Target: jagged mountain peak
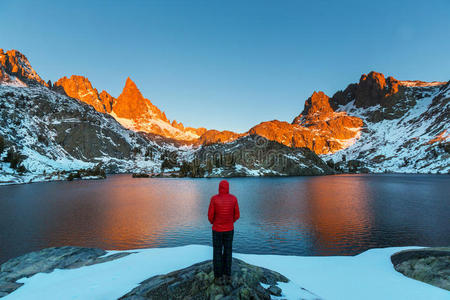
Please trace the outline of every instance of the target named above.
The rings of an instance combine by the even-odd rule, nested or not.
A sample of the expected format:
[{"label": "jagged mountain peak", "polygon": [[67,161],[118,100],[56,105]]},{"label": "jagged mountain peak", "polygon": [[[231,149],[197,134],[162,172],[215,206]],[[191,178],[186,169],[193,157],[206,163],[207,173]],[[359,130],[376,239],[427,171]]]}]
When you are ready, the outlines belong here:
[{"label": "jagged mountain peak", "polygon": [[320,119],[328,118],[329,114],[335,112],[330,105],[329,98],[324,92],[320,91],[314,91],[312,95],[305,101],[304,109],[301,114],[294,119],[293,124],[298,124],[302,122],[302,119],[308,119],[316,121]]},{"label": "jagged mountain peak", "polygon": [[[362,74],[360,78],[359,84],[362,85],[366,84],[371,85],[377,86],[381,89],[384,89],[386,86],[386,79],[383,73],[378,72],[374,71],[372,71],[367,74]],[[390,80],[396,80],[392,77],[388,77],[392,79]]]},{"label": "jagged mountain peak", "polygon": [[122,92],[117,99],[116,103],[113,107],[113,111],[117,117],[129,119],[138,119],[146,115],[149,111],[159,112],[158,115],[162,114],[156,107],[151,104],[150,100],[144,98],[144,97],[135,83],[128,77]]},{"label": "jagged mountain peak", "polygon": [[23,83],[34,84],[40,84],[45,86],[49,85],[43,80],[42,80],[35,70],[31,66],[31,65],[26,56],[17,50],[10,50],[5,52],[4,49],[0,49],[0,82],[8,83],[15,85],[23,85]]},{"label": "jagged mountain peak", "polygon": [[75,97],[71,95],[70,96],[70,91],[66,91],[65,86],[70,86],[74,89],[79,90],[81,89],[85,91],[91,91],[98,95],[98,94],[97,90],[93,88],[92,84],[88,78],[84,76],[80,75],[72,75],[69,77],[65,76],[59,79],[54,83],[54,87],[63,87],[67,95],[71,97]]},{"label": "jagged mountain peak", "polygon": [[140,91],[135,82],[129,77],[127,77],[123,91],[124,90],[135,90],[139,91],[140,94]]},{"label": "jagged mountain peak", "polygon": [[72,75],[69,77],[65,76],[61,78],[54,83],[53,88],[58,91],[63,91],[67,96],[78,99],[94,107],[98,111],[104,113],[111,110],[113,99],[106,97],[101,98],[98,92],[93,86],[91,82],[87,77],[79,75]]},{"label": "jagged mountain peak", "polygon": [[86,85],[90,86],[92,89],[92,85],[90,81],[87,77],[80,75],[71,75],[70,77],[64,76],[57,81],[57,82],[60,81],[60,82],[70,80],[85,84]]}]

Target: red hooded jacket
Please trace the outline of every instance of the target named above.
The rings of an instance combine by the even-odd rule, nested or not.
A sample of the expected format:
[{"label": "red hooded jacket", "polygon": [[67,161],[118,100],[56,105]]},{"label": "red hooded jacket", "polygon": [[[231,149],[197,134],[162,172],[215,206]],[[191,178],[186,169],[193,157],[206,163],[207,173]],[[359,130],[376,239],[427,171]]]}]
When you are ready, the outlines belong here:
[{"label": "red hooded jacket", "polygon": [[237,199],[235,196],[229,193],[229,184],[226,180],[222,180],[219,184],[219,194],[215,195],[211,198],[208,213],[208,218],[210,223],[213,224],[212,230],[220,232],[229,231],[234,230],[234,222],[239,219],[240,215]]}]

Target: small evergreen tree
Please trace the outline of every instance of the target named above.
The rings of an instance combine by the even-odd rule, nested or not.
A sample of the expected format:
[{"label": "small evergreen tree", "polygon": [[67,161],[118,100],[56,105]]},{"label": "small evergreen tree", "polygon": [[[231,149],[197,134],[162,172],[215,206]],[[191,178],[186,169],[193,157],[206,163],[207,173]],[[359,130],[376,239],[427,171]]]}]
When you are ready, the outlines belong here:
[{"label": "small evergreen tree", "polygon": [[183,161],[183,162],[180,168],[180,176],[185,177],[190,175],[191,173],[191,164],[186,161]]},{"label": "small evergreen tree", "polygon": [[8,151],[6,156],[4,159],[5,162],[9,162],[12,169],[16,169],[17,170],[21,164],[26,158],[26,156],[21,154],[20,152],[16,151],[14,147],[10,147]]},{"label": "small evergreen tree", "polygon": [[161,170],[163,173],[165,169],[169,169],[173,167],[172,166],[169,160],[169,158],[168,160],[167,158],[163,160],[161,164]]},{"label": "small evergreen tree", "polygon": [[3,136],[0,135],[0,154],[3,153],[5,146],[5,141],[3,137]]}]

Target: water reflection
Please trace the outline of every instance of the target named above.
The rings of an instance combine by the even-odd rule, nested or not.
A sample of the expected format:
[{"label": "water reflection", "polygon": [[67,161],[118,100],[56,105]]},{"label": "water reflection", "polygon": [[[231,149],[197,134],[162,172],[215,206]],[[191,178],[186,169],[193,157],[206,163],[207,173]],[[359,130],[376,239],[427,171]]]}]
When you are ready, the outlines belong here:
[{"label": "water reflection", "polygon": [[[91,245],[91,241],[95,240],[98,246],[110,249],[127,249],[139,247],[157,247],[163,244],[170,232],[176,231],[178,227],[183,226],[189,227],[195,225],[200,218],[199,202],[201,198],[197,185],[192,185],[187,182],[162,179],[158,181],[148,181],[143,184],[144,179],[130,180],[114,176],[108,184],[97,184],[101,182],[92,182],[86,187],[83,181],[72,193],[63,196],[58,203],[54,203],[51,216],[46,222],[46,230],[44,234],[51,244]],[[97,186],[93,190],[90,184]]]},{"label": "water reflection", "polygon": [[310,223],[314,225],[315,245],[321,254],[326,255],[337,252],[331,248],[340,249],[345,252],[343,248],[352,248],[370,240],[370,235],[373,217],[368,205],[372,200],[365,181],[361,177],[349,176],[342,176],[329,179],[325,177],[318,177],[308,182],[305,187],[305,195],[307,200],[308,214],[310,218]]},{"label": "water reflection", "polygon": [[[450,208],[448,176],[421,176],[392,175],[374,176],[343,176],[274,178],[238,178],[230,179],[231,192],[238,197],[241,210],[241,218],[236,225],[234,247],[235,251],[251,253],[302,255],[318,255],[355,254],[373,247],[413,245],[446,246],[450,245]],[[161,247],[191,244],[211,244],[211,228],[206,217],[210,196],[217,193],[218,179],[134,179],[128,175],[117,175],[101,181],[58,182],[0,187],[0,261],[31,251],[50,246],[73,245],[111,249],[129,249],[147,247]]]}]

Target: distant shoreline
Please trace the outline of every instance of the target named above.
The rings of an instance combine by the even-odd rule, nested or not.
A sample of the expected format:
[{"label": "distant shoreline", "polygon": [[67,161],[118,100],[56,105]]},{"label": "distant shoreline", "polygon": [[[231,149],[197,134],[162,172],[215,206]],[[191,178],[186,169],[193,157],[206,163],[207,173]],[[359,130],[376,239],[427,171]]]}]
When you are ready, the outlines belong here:
[{"label": "distant shoreline", "polygon": [[[194,177],[188,177],[190,176],[182,177],[166,175],[162,176],[135,177],[135,179],[200,179],[207,179],[230,178],[282,178],[305,177],[314,177],[331,176],[354,175],[397,175],[414,176],[418,175],[441,176],[449,176],[450,174],[432,173],[406,173],[391,172],[387,173],[340,173],[336,174],[304,175],[283,175],[249,176],[236,176],[224,177],[216,176]],[[20,185],[38,183],[42,183],[61,182],[70,181],[66,178],[56,179],[52,179],[38,178],[38,180],[28,181],[29,182],[7,181],[0,181],[0,188],[3,186]],[[108,179],[108,177],[118,175],[128,175],[132,178],[133,173],[113,173],[109,174],[105,174],[108,176],[106,178],[96,177],[76,179],[72,181],[78,181],[99,180]]]}]

